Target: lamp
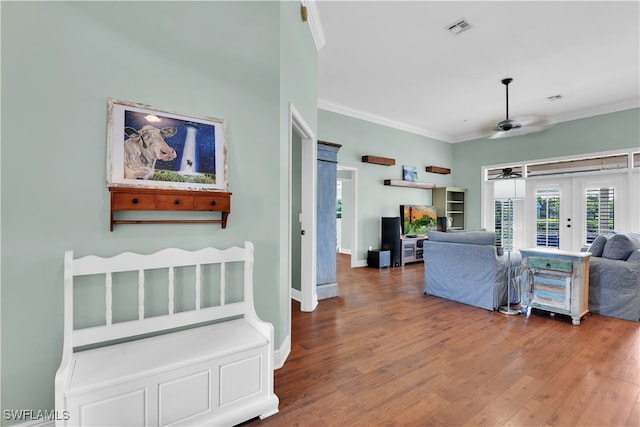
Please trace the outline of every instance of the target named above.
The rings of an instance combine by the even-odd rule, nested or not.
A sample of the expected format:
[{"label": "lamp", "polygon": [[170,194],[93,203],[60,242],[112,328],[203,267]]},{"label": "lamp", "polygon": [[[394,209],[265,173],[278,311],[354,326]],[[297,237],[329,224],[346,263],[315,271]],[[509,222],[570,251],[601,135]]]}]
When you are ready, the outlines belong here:
[{"label": "lamp", "polygon": [[507,305],[498,307],[500,312],[507,315],[515,315],[520,314],[520,310],[515,310],[510,307],[511,271],[511,253],[513,249],[513,226],[512,222],[513,218],[512,203],[515,200],[525,199],[525,180],[516,178],[504,178],[499,180],[494,180],[494,200],[509,201],[510,217],[510,222],[509,227],[511,228],[510,237],[504,243],[504,248],[507,252],[507,267],[508,271],[507,290]]}]

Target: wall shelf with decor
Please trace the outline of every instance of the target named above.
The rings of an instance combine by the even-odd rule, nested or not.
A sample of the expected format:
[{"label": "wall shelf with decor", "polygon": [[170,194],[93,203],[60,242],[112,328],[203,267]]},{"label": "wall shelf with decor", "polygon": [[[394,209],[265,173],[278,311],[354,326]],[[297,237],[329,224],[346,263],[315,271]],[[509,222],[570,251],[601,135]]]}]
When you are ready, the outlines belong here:
[{"label": "wall shelf with decor", "polygon": [[428,189],[432,189],[436,188],[435,184],[421,182],[402,180],[386,179],[384,181],[384,185],[389,186],[404,187],[413,188]]},{"label": "wall shelf with decor", "polygon": [[395,159],[383,157],[368,155],[364,155],[366,156],[362,156],[362,162],[367,163],[380,165],[389,166],[395,165]]},{"label": "wall shelf with decor", "polygon": [[[230,210],[230,204],[231,192],[217,191],[202,191],[124,187],[112,187],[108,188],[111,194],[110,223],[110,231],[113,231],[113,226],[117,224],[151,224],[204,223],[221,224],[221,228],[226,228],[227,220]],[[221,212],[221,219],[116,219],[116,213],[122,211],[163,211],[184,212],[188,211],[197,212]]]}]

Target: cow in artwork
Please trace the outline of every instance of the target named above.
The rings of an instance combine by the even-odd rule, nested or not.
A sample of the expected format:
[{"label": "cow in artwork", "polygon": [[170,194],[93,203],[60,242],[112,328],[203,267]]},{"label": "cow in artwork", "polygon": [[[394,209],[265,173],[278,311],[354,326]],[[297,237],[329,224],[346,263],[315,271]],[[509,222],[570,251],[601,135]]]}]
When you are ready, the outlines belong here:
[{"label": "cow in artwork", "polygon": [[143,179],[147,180],[152,178],[155,171],[155,165],[157,160],[169,161],[175,159],[177,155],[174,149],[166,143],[165,138],[169,138],[176,134],[177,129],[174,127],[166,127],[161,129],[148,125],[146,125],[139,130],[129,127],[125,127],[124,131],[130,137],[124,141],[124,179]]}]

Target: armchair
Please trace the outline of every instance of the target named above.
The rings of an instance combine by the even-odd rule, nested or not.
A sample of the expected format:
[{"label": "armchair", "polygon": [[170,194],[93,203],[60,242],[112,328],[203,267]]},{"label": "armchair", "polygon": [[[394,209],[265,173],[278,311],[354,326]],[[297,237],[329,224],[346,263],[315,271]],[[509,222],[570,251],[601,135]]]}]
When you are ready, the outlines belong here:
[{"label": "armchair", "polygon": [[[487,231],[472,231],[448,233],[435,231],[430,231],[423,248],[425,270],[424,283],[424,293],[453,300],[489,310],[494,310],[507,303],[507,280],[508,273],[507,254],[499,255],[494,243],[494,233]],[[511,255],[511,277],[519,276],[521,260],[520,252],[514,251]],[[519,298],[514,285],[512,283],[510,303],[519,303]]]}]

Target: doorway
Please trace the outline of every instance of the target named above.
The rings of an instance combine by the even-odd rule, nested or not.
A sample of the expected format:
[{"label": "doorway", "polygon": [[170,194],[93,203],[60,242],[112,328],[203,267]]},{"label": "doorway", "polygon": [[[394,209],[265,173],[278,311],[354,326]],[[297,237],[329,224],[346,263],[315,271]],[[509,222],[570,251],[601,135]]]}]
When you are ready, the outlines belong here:
[{"label": "doorway", "polygon": [[337,248],[339,253],[347,253],[351,255],[351,267],[358,267],[358,228],[357,224],[358,212],[358,168],[337,165],[338,182],[341,187],[341,216],[339,229],[340,233],[338,240],[340,243]]},{"label": "doorway", "polygon": [[314,133],[291,102],[289,108],[289,243],[289,280],[290,298],[300,302],[300,311],[313,311],[318,303],[316,287],[316,206],[317,142]]}]

